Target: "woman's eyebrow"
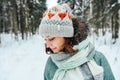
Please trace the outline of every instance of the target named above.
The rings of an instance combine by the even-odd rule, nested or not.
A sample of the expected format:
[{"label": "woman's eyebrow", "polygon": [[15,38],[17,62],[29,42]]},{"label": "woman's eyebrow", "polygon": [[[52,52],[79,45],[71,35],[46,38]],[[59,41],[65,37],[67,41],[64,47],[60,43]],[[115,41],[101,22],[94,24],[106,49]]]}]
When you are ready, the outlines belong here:
[{"label": "woman's eyebrow", "polygon": [[44,38],[44,40],[49,40],[55,38],[53,37],[48,37]]}]

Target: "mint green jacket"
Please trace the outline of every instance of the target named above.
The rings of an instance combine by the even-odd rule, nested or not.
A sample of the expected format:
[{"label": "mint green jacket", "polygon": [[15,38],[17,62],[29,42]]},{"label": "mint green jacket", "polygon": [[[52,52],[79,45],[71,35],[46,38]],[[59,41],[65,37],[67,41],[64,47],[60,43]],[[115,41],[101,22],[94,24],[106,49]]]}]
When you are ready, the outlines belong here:
[{"label": "mint green jacket", "polygon": [[[108,62],[103,54],[97,51],[95,51],[95,54],[93,58],[94,58],[95,62],[99,65],[103,67],[104,71],[104,80],[115,80],[114,76]],[[58,68],[53,62],[51,58],[52,57],[49,57],[46,64],[44,74],[44,80],[52,80],[52,78],[53,78],[55,73]]]}]

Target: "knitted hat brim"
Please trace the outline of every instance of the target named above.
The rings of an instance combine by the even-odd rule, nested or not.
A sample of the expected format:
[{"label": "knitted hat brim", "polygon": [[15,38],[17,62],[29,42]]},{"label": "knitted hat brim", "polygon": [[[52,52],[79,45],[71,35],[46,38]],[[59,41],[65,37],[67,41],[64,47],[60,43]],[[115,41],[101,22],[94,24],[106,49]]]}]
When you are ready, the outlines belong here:
[{"label": "knitted hat brim", "polygon": [[44,26],[40,26],[39,29],[41,36],[48,36],[61,37],[73,37],[74,32],[73,29],[72,27],[72,30],[70,26],[59,26],[55,25],[57,26],[45,25]]}]

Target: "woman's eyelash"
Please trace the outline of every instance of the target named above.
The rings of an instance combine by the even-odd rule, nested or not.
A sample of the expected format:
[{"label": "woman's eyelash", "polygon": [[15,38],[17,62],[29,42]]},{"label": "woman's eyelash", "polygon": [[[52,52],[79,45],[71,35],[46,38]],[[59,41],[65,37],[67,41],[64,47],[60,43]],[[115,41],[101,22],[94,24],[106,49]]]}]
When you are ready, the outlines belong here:
[{"label": "woman's eyelash", "polygon": [[56,38],[50,38],[48,39],[44,39],[45,41],[49,40],[50,41],[54,40]]},{"label": "woman's eyelash", "polygon": [[50,40],[51,41],[55,39],[53,38],[52,38],[48,40]]}]

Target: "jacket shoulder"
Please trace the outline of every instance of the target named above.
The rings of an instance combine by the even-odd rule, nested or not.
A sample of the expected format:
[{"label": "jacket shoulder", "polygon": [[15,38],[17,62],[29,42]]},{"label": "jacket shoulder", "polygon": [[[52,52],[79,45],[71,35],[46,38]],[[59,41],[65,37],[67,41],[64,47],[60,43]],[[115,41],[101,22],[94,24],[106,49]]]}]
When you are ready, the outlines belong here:
[{"label": "jacket shoulder", "polygon": [[93,57],[97,64],[100,65],[101,65],[101,60],[104,60],[105,58],[105,57],[101,52],[97,51],[95,51],[95,53],[94,57]]},{"label": "jacket shoulder", "polygon": [[53,62],[50,56],[47,60],[45,67],[44,74],[44,80],[52,80],[53,77],[57,69],[57,67]]},{"label": "jacket shoulder", "polygon": [[94,59],[97,64],[103,67],[104,71],[104,80],[115,80],[113,73],[109,64],[106,58],[101,52],[97,51],[95,51]]}]

